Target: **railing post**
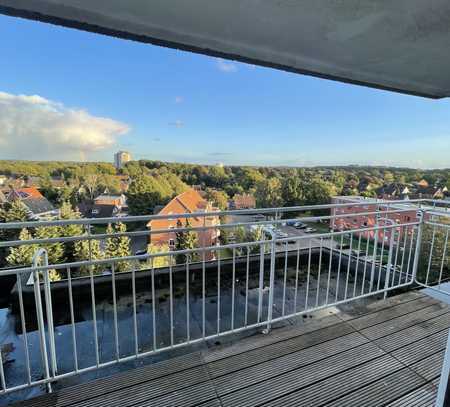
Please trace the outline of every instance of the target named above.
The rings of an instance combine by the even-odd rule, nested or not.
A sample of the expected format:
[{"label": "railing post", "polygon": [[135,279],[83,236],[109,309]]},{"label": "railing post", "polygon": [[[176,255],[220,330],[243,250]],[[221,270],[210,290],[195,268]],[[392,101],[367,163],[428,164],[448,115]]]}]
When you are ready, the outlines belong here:
[{"label": "railing post", "polygon": [[[392,265],[392,257],[394,246],[396,228],[392,228],[391,230],[389,247],[388,260],[386,267],[387,268],[385,277],[384,294],[384,299],[386,299],[387,295],[387,290],[389,287],[390,278]],[[386,228],[383,233],[383,238],[384,240],[385,233]],[[380,263],[382,266],[382,260],[381,258]],[[380,274],[381,274],[381,267],[379,273]],[[379,274],[378,278],[382,277],[380,275]]]},{"label": "railing post", "polygon": [[[47,347],[45,331],[45,326],[40,283],[39,270],[33,271],[33,277],[35,300],[36,310],[43,365],[44,369],[45,379],[49,380],[51,377],[49,368]],[[55,377],[57,373],[56,353],[55,344],[54,327],[51,294],[50,282],[47,269],[43,271],[44,281],[44,292],[46,308],[46,315],[49,339],[50,356],[52,372],[52,376]],[[33,257],[33,268],[39,268],[39,259],[44,258],[43,266],[48,266],[48,255],[46,249],[39,249]],[[48,391],[52,391],[51,383],[49,381],[46,386]]]},{"label": "railing post", "polygon": [[268,319],[267,324],[266,333],[270,332],[271,326],[271,322],[273,318],[273,313],[274,291],[274,280],[275,276],[276,256],[276,237],[272,231],[271,252],[270,271],[269,290],[268,313]]},{"label": "railing post", "polygon": [[[40,288],[39,271],[33,271],[33,281],[35,301],[38,329],[41,352],[42,361],[44,372],[44,379],[50,380],[50,374],[47,349],[45,331],[42,302]],[[47,382],[46,387],[48,392],[52,392],[51,382]],[[37,259],[32,262],[36,263]]]},{"label": "railing post", "polygon": [[[57,374],[56,351],[55,342],[53,313],[50,282],[49,275],[49,270],[45,270],[43,274],[44,274],[44,292],[46,308],[46,315],[47,323],[49,338],[49,342],[51,362],[52,372],[54,378]],[[46,261],[46,265],[48,265],[48,261]],[[47,258],[47,255],[44,257]]]},{"label": "railing post", "polygon": [[446,351],[444,357],[443,363],[440,380],[439,384],[437,397],[435,407],[444,407],[450,400],[449,376],[450,374],[450,329],[447,340]]},{"label": "railing post", "polygon": [[417,275],[420,253],[423,228],[424,214],[424,213],[421,209],[417,214],[418,218],[419,218],[418,231],[416,241],[415,251],[414,258],[412,274],[411,282],[417,281]]}]

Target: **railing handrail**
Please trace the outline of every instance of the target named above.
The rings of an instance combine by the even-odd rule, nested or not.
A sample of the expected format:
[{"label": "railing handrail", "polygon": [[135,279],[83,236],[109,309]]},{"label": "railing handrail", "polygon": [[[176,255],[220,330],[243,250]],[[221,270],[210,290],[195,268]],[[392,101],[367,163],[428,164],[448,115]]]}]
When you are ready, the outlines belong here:
[{"label": "railing handrail", "polygon": [[0,223],[0,230],[17,229],[23,228],[24,222],[29,228],[44,226],[88,225],[115,223],[120,222],[125,223],[173,219],[180,219],[200,217],[212,217],[232,215],[242,215],[263,214],[291,212],[301,212],[313,210],[331,209],[341,207],[349,207],[373,205],[389,207],[396,204],[409,205],[409,204],[429,202],[450,205],[450,203],[442,200],[421,199],[405,200],[385,200],[371,201],[369,198],[367,201],[343,203],[336,203],[316,205],[309,205],[285,207],[262,208],[205,212],[196,212],[179,214],[161,215],[147,215],[119,217],[93,218],[86,218],[67,220],[59,220],[37,221]]},{"label": "railing handrail", "polygon": [[[227,223],[214,225],[161,229],[153,229],[141,231],[119,232],[96,234],[88,234],[64,237],[41,239],[16,240],[12,241],[0,242],[0,247],[12,247],[35,244],[41,244],[62,243],[89,240],[101,240],[109,237],[134,236],[149,236],[157,234],[175,233],[180,232],[191,231],[195,232],[216,229],[221,229],[242,227],[251,226],[260,226],[276,224],[280,224],[293,221],[312,222],[342,218],[349,218],[357,216],[362,217],[373,215],[383,215],[407,213],[412,209],[400,209],[398,210],[375,211],[367,212],[347,213],[318,216],[300,217],[284,219],[279,219],[260,221],[247,222]],[[29,222],[20,222],[23,228],[29,228]],[[117,222],[121,222],[122,217],[114,218]],[[380,218],[380,220],[388,220],[386,219]]]},{"label": "railing handrail", "polygon": [[212,252],[223,249],[230,249],[242,247],[258,246],[262,244],[270,243],[273,241],[282,243],[292,241],[298,241],[310,239],[317,239],[326,238],[332,236],[344,236],[350,233],[372,232],[373,231],[394,229],[402,227],[417,226],[421,222],[411,222],[407,223],[386,225],[378,225],[371,227],[359,228],[348,230],[336,231],[332,231],[325,233],[311,234],[281,238],[275,236],[273,240],[262,240],[247,242],[232,243],[218,246],[211,246],[199,247],[192,249],[175,250],[166,252],[150,253],[121,257],[115,257],[103,259],[75,262],[68,263],[52,264],[45,266],[39,266],[27,267],[3,270],[0,270],[0,276],[27,272],[66,269],[68,268],[107,264],[123,261],[144,260],[161,257],[166,257],[180,255],[187,255],[202,252]]}]

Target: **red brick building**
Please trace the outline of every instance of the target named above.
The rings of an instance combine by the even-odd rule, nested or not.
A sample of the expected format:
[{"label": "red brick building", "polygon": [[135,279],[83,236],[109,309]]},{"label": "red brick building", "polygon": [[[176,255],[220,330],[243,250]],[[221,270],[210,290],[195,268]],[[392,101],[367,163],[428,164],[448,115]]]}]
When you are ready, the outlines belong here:
[{"label": "red brick building", "polygon": [[[177,215],[187,213],[191,213],[212,212],[219,210],[213,206],[211,202],[205,200],[197,190],[190,189],[174,198],[157,214],[160,215]],[[172,218],[151,220],[147,225],[152,231],[164,229],[176,229],[179,221],[184,227],[189,219],[190,227],[212,226],[219,225],[220,221],[219,216],[210,216],[206,217],[201,216],[185,218],[175,217]],[[206,247],[216,245],[220,233],[219,229],[213,228],[203,231],[197,231],[199,247]],[[156,233],[151,235],[151,243],[157,245],[169,245],[170,248],[174,248],[176,243],[176,232],[167,232],[165,233]],[[213,257],[211,253],[207,254],[208,260]]]},{"label": "red brick building", "polygon": [[[373,212],[379,210],[379,220],[378,224],[381,226],[389,226],[394,222],[398,224],[403,224],[417,221],[417,208],[405,201],[405,204],[399,203],[389,205],[387,201],[379,201],[369,198],[344,196],[342,197],[336,197],[332,198],[332,203],[339,204],[348,204],[348,206],[333,208],[331,215],[335,216],[342,215],[354,215],[344,217],[332,218],[330,222],[330,228],[337,231],[361,229],[374,227],[376,223],[376,214],[366,215],[362,215],[362,213]],[[392,229],[378,230],[378,238],[381,243],[383,238],[387,241],[390,238]],[[370,231],[362,232],[362,236],[366,238],[375,239],[376,231]],[[363,205],[350,205],[353,203],[367,203]],[[401,236],[405,228],[401,228]],[[392,213],[382,214],[387,211]]]}]

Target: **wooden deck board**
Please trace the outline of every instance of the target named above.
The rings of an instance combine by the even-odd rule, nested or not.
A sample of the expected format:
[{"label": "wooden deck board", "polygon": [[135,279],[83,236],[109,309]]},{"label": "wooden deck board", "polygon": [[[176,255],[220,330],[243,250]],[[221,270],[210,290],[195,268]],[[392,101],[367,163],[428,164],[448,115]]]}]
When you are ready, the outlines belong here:
[{"label": "wooden deck board", "polygon": [[274,406],[366,406],[413,407],[433,405],[450,323],[450,312],[447,306],[421,293],[409,292],[383,301],[358,305],[353,310],[347,304],[341,314],[331,310],[329,316],[303,319],[297,324],[276,329],[267,335],[258,334],[236,341],[189,354],[64,389],[60,391],[16,404],[22,407],[122,407],[179,406],[183,407]]}]

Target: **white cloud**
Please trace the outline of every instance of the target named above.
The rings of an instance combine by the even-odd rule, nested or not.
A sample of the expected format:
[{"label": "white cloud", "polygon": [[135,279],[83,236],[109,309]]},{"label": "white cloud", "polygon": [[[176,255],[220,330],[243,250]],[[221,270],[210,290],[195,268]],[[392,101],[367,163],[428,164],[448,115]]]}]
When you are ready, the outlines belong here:
[{"label": "white cloud", "polygon": [[84,110],[67,108],[61,103],[49,100],[37,95],[16,95],[0,92],[0,154],[2,158],[31,159],[37,160],[46,159],[78,159],[83,158],[87,155],[111,148],[116,145],[118,137],[129,132],[129,126],[109,118],[94,116]]},{"label": "white cloud", "polygon": [[217,58],[217,68],[223,72],[228,73],[232,73],[237,72],[238,69],[236,64],[232,62],[228,61],[225,60],[221,58]]},{"label": "white cloud", "polygon": [[184,98],[181,96],[176,96],[175,99],[175,103],[178,104],[182,103],[184,102]]}]

